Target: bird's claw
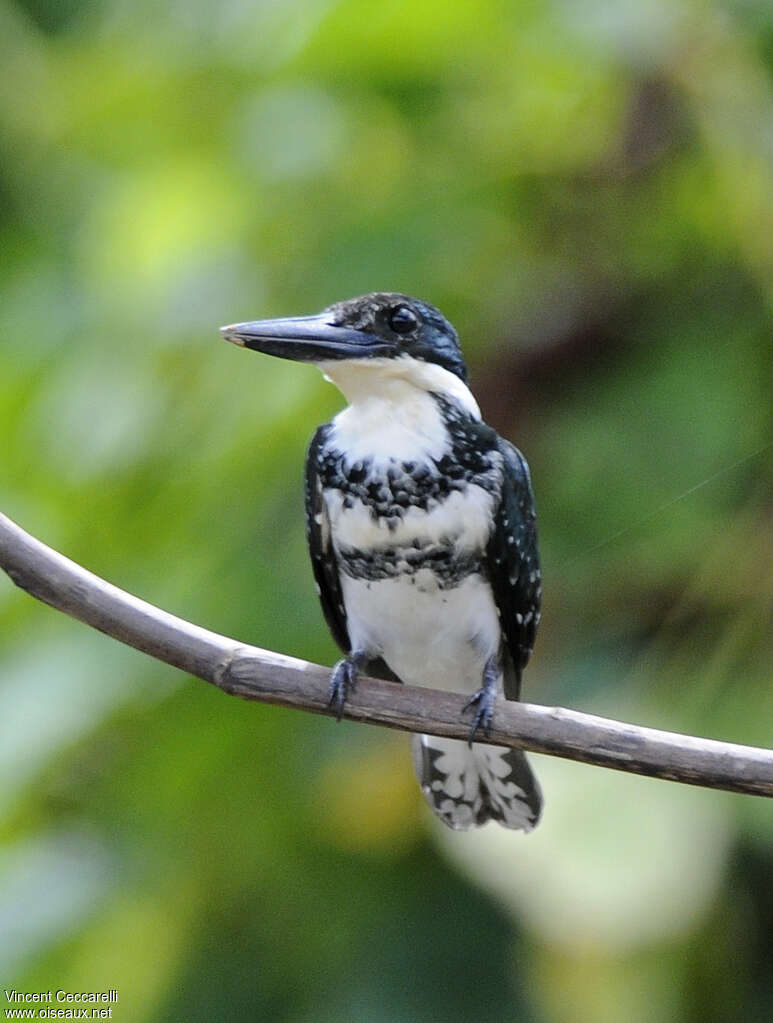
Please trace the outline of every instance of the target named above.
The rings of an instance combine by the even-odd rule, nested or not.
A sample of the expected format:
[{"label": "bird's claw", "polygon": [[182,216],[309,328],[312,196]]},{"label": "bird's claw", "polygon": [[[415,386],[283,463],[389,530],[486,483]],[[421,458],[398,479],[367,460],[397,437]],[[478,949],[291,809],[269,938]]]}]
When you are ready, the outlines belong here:
[{"label": "bird's claw", "polygon": [[355,690],[357,679],[357,665],[350,658],[343,658],[335,666],[331,674],[328,693],[328,707],[336,706],[336,718],[339,722],[342,717],[345,703],[350,693]]},{"label": "bird's claw", "polygon": [[491,726],[496,696],[496,692],[494,688],[485,685],[471,696],[465,704],[462,711],[463,715],[471,706],[476,708],[470,732],[468,738],[468,745],[472,746],[476,734],[480,728],[487,739],[490,737]]}]

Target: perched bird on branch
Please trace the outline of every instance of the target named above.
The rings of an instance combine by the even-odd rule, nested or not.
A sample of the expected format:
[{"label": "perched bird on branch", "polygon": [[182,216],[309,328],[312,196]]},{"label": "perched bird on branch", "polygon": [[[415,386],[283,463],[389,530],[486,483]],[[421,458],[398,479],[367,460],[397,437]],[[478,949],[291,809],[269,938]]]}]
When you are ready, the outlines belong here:
[{"label": "perched bird on branch", "polygon": [[460,712],[473,712],[469,742],[426,735],[414,736],[414,764],[423,791],[435,813],[452,829],[467,829],[494,819],[505,827],[529,831],[537,824],[543,803],[539,785],[522,751],[473,742],[477,732],[488,730],[496,696],[518,700],[522,672],[531,654],[540,616],[541,586],[534,502],[527,463],[520,452],[484,423],[468,384],[457,333],[436,307],[399,293],[374,293],[332,305],[318,315],[240,323],[221,328],[226,340],[280,358],[313,363],[344,393],[349,406],[315,432],[306,461],[307,532],[314,574],[327,623],[344,654],[331,673],[330,702],[341,711],[360,671],[377,677],[460,692],[469,697]]}]

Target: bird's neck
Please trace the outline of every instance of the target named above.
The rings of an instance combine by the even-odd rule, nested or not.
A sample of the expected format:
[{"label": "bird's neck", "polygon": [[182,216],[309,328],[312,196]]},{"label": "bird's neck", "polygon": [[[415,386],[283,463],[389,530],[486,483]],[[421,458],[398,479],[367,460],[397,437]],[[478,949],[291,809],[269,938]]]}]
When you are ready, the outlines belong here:
[{"label": "bird's neck", "polygon": [[367,361],[335,362],[322,367],[328,378],[337,385],[349,400],[349,405],[334,418],[331,442],[344,456],[347,461],[369,460],[384,469],[397,460],[434,464],[448,453],[452,443],[447,424],[448,408],[456,408],[461,417],[479,419],[480,414],[474,398],[461,380],[442,368],[414,360],[376,359]]},{"label": "bird's neck", "polygon": [[400,416],[413,407],[418,407],[434,401],[433,395],[440,395],[474,419],[480,419],[480,411],[475,398],[461,379],[441,366],[408,357],[332,361],[318,364],[326,378],[344,394],[351,407],[379,405],[383,414],[392,414]]}]

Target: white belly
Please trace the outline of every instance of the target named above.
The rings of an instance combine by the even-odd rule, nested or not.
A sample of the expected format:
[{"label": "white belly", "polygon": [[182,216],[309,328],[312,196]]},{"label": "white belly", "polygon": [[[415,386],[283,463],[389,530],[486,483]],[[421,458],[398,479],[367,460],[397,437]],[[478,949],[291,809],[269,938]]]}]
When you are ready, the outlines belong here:
[{"label": "white belly", "polygon": [[498,652],[500,643],[500,624],[490,585],[478,574],[468,576],[452,589],[439,589],[430,570],[423,570],[410,577],[372,581],[341,576],[352,648],[365,650],[382,657],[403,683],[426,686],[471,694],[481,687],[483,670],[487,660]]}]

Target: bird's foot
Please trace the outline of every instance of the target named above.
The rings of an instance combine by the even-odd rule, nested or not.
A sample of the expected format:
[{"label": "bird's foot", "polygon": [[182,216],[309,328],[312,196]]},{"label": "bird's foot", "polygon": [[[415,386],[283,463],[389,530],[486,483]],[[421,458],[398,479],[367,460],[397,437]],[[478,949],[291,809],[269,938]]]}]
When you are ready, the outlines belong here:
[{"label": "bird's foot", "polygon": [[364,661],[364,656],[357,651],[340,660],[334,667],[330,679],[328,694],[328,706],[336,706],[336,720],[341,720],[345,703],[350,693],[356,689],[358,671]]},{"label": "bird's foot", "polygon": [[496,662],[492,660],[488,662],[484,671],[483,686],[470,697],[463,707],[462,714],[474,706],[475,711],[471,728],[468,738],[468,745],[472,746],[476,734],[480,728],[487,739],[490,737],[491,724],[494,710],[494,704],[498,694],[497,687],[499,672]]},{"label": "bird's foot", "polygon": [[465,703],[462,714],[472,707],[476,708],[470,732],[468,738],[468,745],[472,746],[476,734],[480,728],[487,739],[490,735],[491,720],[493,716],[494,702],[496,698],[496,692],[484,686],[480,689]]}]

